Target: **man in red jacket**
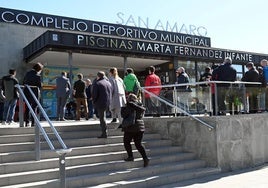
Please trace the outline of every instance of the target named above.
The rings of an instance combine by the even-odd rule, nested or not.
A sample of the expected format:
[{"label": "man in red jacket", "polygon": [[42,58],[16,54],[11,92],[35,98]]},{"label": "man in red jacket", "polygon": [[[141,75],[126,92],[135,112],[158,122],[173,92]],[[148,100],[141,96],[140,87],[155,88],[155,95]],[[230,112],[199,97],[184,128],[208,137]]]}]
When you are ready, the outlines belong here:
[{"label": "man in red jacket", "polygon": [[[161,81],[159,77],[155,73],[155,67],[151,66],[149,68],[149,74],[146,78],[145,83],[145,87],[151,86],[150,87],[152,88],[146,88],[147,91],[154,94],[154,95],[159,96],[161,89]],[[148,93],[145,93],[145,100],[148,112],[149,113],[154,115],[152,116],[160,117],[160,101],[156,98]],[[153,88],[152,86],[157,86]]]}]

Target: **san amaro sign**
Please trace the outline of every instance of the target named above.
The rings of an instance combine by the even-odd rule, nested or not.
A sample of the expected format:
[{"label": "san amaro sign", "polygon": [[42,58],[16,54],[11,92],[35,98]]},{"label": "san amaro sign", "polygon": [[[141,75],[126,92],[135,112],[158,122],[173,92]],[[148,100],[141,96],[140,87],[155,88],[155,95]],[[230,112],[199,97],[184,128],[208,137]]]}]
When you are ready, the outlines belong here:
[{"label": "san amaro sign", "polygon": [[139,16],[136,17],[132,15],[126,15],[120,11],[116,14],[119,20],[115,22],[118,24],[124,25],[137,27],[151,29],[166,31],[172,32],[181,33],[192,35],[203,36],[207,36],[207,29],[203,26],[197,26],[190,24],[191,25],[181,24],[176,23],[178,22],[171,23],[168,21],[163,21],[159,19],[155,22],[151,21],[149,17],[143,18]]}]

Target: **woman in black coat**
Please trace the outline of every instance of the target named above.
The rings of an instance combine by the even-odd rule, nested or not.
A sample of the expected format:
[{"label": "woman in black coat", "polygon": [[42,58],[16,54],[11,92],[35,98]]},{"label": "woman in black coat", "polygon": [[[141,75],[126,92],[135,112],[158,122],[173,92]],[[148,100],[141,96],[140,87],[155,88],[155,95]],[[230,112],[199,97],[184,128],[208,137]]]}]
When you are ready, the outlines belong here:
[{"label": "woman in black coat", "polygon": [[125,160],[126,161],[134,161],[134,159],[131,145],[131,141],[134,140],[135,146],[142,156],[144,163],[144,167],[147,167],[149,163],[149,160],[147,156],[143,145],[142,144],[143,135],[145,130],[144,121],[142,120],[145,110],[141,103],[139,103],[136,95],[134,94],[129,94],[128,98],[127,99],[127,105],[121,109],[121,115],[123,119],[122,126],[122,130],[124,133],[124,146],[127,152],[128,156]]}]

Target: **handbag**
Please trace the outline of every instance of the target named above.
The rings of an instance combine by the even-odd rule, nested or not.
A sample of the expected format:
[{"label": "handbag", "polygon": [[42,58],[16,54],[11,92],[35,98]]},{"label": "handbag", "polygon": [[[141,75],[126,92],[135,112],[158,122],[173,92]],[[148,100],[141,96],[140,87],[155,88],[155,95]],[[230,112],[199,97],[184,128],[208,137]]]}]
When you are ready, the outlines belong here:
[{"label": "handbag", "polygon": [[130,127],[131,126],[135,124],[136,116],[136,112],[134,109],[133,112],[128,115],[128,116],[123,119],[122,124],[122,128]]}]

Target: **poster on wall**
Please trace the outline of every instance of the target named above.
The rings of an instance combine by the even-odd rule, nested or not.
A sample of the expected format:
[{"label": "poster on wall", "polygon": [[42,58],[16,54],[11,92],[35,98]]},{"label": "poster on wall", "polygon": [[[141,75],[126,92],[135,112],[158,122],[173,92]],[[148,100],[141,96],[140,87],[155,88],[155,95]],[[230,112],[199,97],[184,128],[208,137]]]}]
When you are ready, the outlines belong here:
[{"label": "poster on wall", "polygon": [[[47,114],[49,118],[56,118],[57,114],[57,105],[56,90],[55,92],[56,86],[56,78],[61,75],[61,74],[63,71],[67,72],[68,78],[69,76],[69,68],[63,67],[46,66],[43,70],[42,74],[43,80],[42,100],[42,103],[43,107]],[[79,68],[73,68],[72,71],[72,75],[77,75]]]},{"label": "poster on wall", "polygon": [[46,112],[49,118],[50,117],[56,117],[57,115],[56,111],[57,105],[56,91],[52,89],[45,89],[44,91],[43,89],[42,95],[43,103],[43,107]]}]

